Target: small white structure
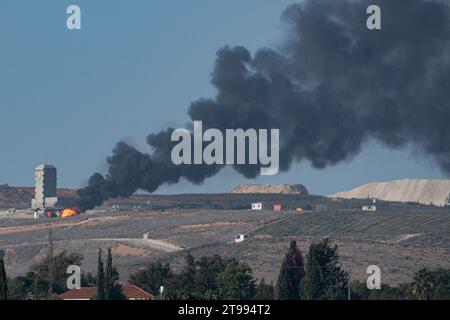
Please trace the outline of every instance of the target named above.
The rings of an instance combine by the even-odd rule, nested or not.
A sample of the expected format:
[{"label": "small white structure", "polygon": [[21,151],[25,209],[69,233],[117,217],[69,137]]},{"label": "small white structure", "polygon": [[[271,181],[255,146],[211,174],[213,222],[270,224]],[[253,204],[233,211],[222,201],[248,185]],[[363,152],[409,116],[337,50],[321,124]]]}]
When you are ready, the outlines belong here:
[{"label": "small white structure", "polygon": [[260,211],[263,210],[263,203],[261,202],[257,202],[259,203],[252,203],[251,208],[252,206],[252,210],[256,211]]},{"label": "small white structure", "polygon": [[236,234],[235,241],[237,243],[241,243],[248,239],[249,237],[249,235],[247,234],[238,234],[237,236]]},{"label": "small white structure", "polygon": [[377,208],[376,206],[363,206],[362,209],[363,212],[376,212]]},{"label": "small white structure", "polygon": [[34,212],[34,219],[39,219],[44,217],[45,211],[44,209],[36,209]]}]

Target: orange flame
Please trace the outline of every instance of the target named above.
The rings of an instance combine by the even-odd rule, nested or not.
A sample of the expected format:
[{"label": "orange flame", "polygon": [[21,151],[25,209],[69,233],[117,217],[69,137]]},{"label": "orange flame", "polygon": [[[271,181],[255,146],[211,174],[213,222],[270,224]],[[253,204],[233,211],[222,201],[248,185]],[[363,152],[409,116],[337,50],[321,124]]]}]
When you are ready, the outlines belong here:
[{"label": "orange flame", "polygon": [[67,208],[60,212],[60,217],[64,218],[67,217],[71,217],[75,216],[79,214],[79,211],[73,208]]}]

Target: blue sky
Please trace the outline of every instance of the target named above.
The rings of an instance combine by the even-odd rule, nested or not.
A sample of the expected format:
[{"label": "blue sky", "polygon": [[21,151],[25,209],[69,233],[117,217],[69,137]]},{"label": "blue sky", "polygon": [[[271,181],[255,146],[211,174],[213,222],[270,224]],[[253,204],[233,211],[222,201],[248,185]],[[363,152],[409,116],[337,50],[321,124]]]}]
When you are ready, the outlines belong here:
[{"label": "blue sky", "polygon": [[[0,143],[1,147],[0,168],[0,183],[21,186],[33,184],[33,168],[41,163],[50,163],[58,167],[59,187],[81,187],[94,171],[105,171],[105,158],[118,140],[122,139],[144,151],[148,151],[145,140],[148,133],[156,132],[169,126],[180,127],[187,121],[186,111],[190,102],[200,97],[214,96],[214,91],[209,81],[216,50],[225,45],[243,45],[252,51],[264,46],[277,46],[277,40],[284,34],[279,15],[292,0],[230,0],[226,1],[194,0],[189,1],[175,0],[94,0],[43,0],[39,1],[0,0]],[[160,188],[159,193],[198,192],[226,192],[238,183],[303,183],[315,194],[330,194],[369,182],[406,178],[445,178],[436,164],[410,148],[395,151],[387,149],[372,141],[366,146],[361,154],[351,161],[323,170],[314,170],[306,163],[297,164],[288,172],[272,177],[262,177],[249,182],[229,169],[206,181],[204,185],[194,186],[186,182]],[[66,7],[71,4],[80,5],[82,12],[82,31],[68,31],[66,27]]]}]

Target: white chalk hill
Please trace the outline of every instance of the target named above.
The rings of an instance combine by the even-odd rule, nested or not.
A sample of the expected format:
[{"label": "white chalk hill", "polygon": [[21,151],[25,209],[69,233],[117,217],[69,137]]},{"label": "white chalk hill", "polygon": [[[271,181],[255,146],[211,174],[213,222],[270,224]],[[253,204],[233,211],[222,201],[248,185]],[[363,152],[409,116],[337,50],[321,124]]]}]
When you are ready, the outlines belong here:
[{"label": "white chalk hill", "polygon": [[372,183],[361,186],[349,191],[340,192],[330,196],[334,198],[341,198],[350,199],[354,198],[359,199],[363,199],[368,197],[386,201],[407,202],[414,202],[428,205],[433,204],[439,206],[445,206],[450,194],[450,180],[410,180],[398,180],[389,182],[377,183]]}]

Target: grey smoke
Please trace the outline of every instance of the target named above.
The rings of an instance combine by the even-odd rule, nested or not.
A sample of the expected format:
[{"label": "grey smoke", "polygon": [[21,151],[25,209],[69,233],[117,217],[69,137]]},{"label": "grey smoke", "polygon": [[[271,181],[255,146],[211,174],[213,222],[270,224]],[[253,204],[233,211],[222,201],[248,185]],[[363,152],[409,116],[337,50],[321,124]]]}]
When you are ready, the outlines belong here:
[{"label": "grey smoke", "polygon": [[[449,4],[445,1],[413,0],[404,1],[382,0],[375,1],[357,0],[308,0],[288,7],[281,16],[286,28],[286,33],[278,48],[262,48],[252,55],[246,48],[225,46],[218,51],[211,82],[217,90],[217,97],[200,99],[189,105],[188,114],[192,120],[203,121],[204,128],[280,128],[280,170],[287,171],[292,163],[307,160],[316,168],[324,168],[352,158],[359,153],[368,139],[376,139],[393,148],[399,148],[409,143],[436,160],[444,172],[450,173],[450,33]],[[81,207],[88,209],[111,197],[129,196],[139,189],[154,192],[160,185],[176,183],[183,177],[194,183],[201,183],[221,170],[222,166],[173,166],[170,157],[171,148],[170,135],[173,129],[149,135],[147,140],[152,152],[142,153],[122,142],[118,143],[108,159],[109,170],[106,176],[94,174],[87,188],[79,190]],[[382,30],[370,30],[366,28],[367,6],[378,4],[382,10]],[[259,175],[259,166],[235,166],[236,170],[249,179]]]}]

